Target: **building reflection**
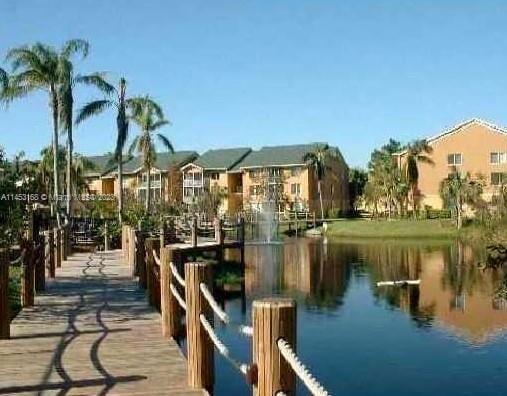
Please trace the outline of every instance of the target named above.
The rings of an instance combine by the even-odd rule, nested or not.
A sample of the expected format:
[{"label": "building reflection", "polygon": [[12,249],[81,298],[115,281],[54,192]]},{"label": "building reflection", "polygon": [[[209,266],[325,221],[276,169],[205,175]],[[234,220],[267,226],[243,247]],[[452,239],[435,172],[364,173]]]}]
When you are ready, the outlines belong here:
[{"label": "building reflection", "polygon": [[[471,343],[485,343],[492,337],[507,328],[507,302],[495,297],[495,292],[505,276],[501,271],[483,270],[478,264],[480,257],[471,247],[455,242],[415,244],[408,242],[340,242],[326,243],[320,239],[306,239],[302,238],[277,245],[251,245],[246,250],[245,289],[247,298],[251,299],[278,294],[294,297],[308,309],[331,311],[338,309],[345,300],[345,295],[352,278],[368,276],[373,297],[378,301],[408,313],[417,327],[428,327],[436,324]],[[401,280],[406,279],[421,279],[420,286],[376,288],[376,282],[383,280]]]},{"label": "building reflection", "polygon": [[504,276],[501,271],[485,270],[478,265],[482,258],[473,248],[456,241],[443,245],[431,246],[390,244],[362,245],[360,249],[371,270],[372,283],[382,280],[421,279],[420,286],[378,288],[374,287],[374,294],[388,303],[409,313],[417,325],[430,326],[435,322],[460,337],[471,343],[478,344],[484,343],[507,328],[507,314],[505,301],[496,298],[496,291]]}]

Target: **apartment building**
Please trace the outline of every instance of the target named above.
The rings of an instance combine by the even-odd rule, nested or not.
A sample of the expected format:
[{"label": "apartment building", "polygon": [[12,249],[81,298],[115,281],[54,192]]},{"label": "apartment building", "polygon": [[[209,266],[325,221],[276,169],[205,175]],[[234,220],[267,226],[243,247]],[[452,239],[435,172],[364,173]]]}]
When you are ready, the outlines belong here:
[{"label": "apartment building", "polygon": [[[150,187],[152,199],[155,201],[163,199],[167,202],[181,202],[183,195],[181,167],[197,158],[198,154],[193,151],[179,151],[173,153],[165,152],[157,153],[156,161],[150,172],[151,183]],[[95,164],[95,169],[86,173],[85,176],[91,193],[96,194],[113,194],[118,195],[119,189],[117,174],[117,168],[108,166],[111,155],[87,157],[91,162]],[[141,200],[145,200],[147,185],[147,172],[143,169],[141,157],[134,157],[123,165],[123,185],[126,192],[134,195]]]},{"label": "apartment building", "polygon": [[240,170],[234,168],[251,152],[251,148],[230,148],[222,149],[208,150],[192,162],[181,167],[183,192],[183,202],[190,204],[195,203],[199,196],[203,194],[205,190],[217,189],[224,193],[225,196],[219,209],[220,213],[234,213],[241,210],[242,200],[242,175]]},{"label": "apartment building", "polygon": [[[324,142],[307,144],[263,147],[259,150],[253,151],[236,167],[243,173],[243,207],[247,210],[259,210],[267,201],[276,202],[278,211],[291,210],[307,210],[313,212],[320,211],[318,187],[318,182],[313,168],[308,165],[305,160],[305,155],[326,145]],[[321,184],[324,213],[333,211],[343,213],[349,211],[348,167],[339,149],[331,146],[326,162],[327,170]]]},{"label": "apartment building", "polygon": [[[507,182],[507,130],[498,126],[480,119],[474,118],[454,126],[426,140],[433,150],[430,156],[434,164],[418,163],[419,175],[417,197],[420,205],[439,209],[443,207],[443,203],[440,197],[439,188],[441,181],[446,178],[453,172],[469,172],[472,176],[481,175],[485,178],[484,198],[489,201],[501,184]],[[402,152],[397,155],[399,165],[403,167],[406,152]]]}]

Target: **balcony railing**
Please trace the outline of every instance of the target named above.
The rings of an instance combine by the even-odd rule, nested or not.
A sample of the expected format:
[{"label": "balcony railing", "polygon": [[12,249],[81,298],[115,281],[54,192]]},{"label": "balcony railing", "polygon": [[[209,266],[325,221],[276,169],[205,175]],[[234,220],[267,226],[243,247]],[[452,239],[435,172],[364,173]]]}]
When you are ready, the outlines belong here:
[{"label": "balcony railing", "polygon": [[183,187],[193,187],[202,188],[204,185],[202,180],[193,180],[189,179],[185,180],[184,178],[183,183]]}]

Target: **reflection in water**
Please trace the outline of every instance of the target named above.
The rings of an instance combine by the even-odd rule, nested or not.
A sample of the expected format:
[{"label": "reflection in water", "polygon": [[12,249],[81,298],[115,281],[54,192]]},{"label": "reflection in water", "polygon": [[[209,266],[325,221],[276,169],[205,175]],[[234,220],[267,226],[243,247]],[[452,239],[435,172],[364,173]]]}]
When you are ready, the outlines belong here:
[{"label": "reflection in water", "polygon": [[[249,300],[267,295],[280,294],[294,297],[308,309],[332,311],[338,309],[343,302],[351,276],[368,277],[372,293],[379,303],[386,303],[388,307],[397,308],[408,313],[418,327],[432,326],[435,322],[472,343],[482,343],[507,326],[507,312],[504,302],[494,299],[494,291],[503,278],[503,272],[490,270],[485,271],[478,266],[479,259],[473,249],[458,242],[444,242],[427,245],[395,242],[334,242],[325,243],[321,240],[305,239],[293,239],[284,244],[249,246],[246,251],[245,289]],[[395,287],[374,287],[378,280],[422,279],[420,286]]]},{"label": "reflection in water", "polygon": [[[505,277],[502,271],[484,270],[477,265],[482,258],[470,247],[454,242],[364,241],[325,241],[318,239],[290,239],[285,244],[248,246],[245,252],[246,265],[245,276],[246,313],[238,296],[225,302],[225,309],[233,320],[250,323],[252,300],[263,296],[282,295],[298,299],[298,353],[312,371],[332,393],[353,396],[433,395],[462,395],[485,396],[504,394],[507,371],[507,336],[500,336],[507,327],[507,313],[505,301],[496,299],[495,290]],[[251,394],[251,390],[229,364],[218,356],[217,361],[215,395],[233,395]],[[251,343],[225,327],[217,327],[219,335],[241,361],[251,361]],[[421,279],[420,287],[375,287],[379,280]]]}]

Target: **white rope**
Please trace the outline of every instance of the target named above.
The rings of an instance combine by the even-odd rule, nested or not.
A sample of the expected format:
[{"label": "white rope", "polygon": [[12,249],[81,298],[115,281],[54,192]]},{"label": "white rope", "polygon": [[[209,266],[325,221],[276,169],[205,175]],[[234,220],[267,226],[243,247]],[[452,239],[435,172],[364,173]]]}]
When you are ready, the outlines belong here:
[{"label": "white rope", "polygon": [[229,324],[230,320],[226,312],[221,309],[216,300],[215,300],[207,286],[203,283],[200,283],[200,289],[203,294],[203,295],[215,313],[225,324]]},{"label": "white rope", "polygon": [[152,252],[155,263],[159,266],[160,266],[160,260],[155,250],[153,248]]},{"label": "white rope", "polygon": [[218,337],[214,331],[211,325],[203,314],[200,314],[200,320],[208,335],[213,343],[215,347],[219,352],[225,358],[236,368],[245,375],[247,375],[249,369],[248,365],[240,362],[230,356],[229,350],[222,342]]},{"label": "white rope", "polygon": [[180,306],[186,311],[188,309],[184,300],[178,292],[173,284],[171,282],[170,287],[171,292],[176,299]]},{"label": "white rope", "polygon": [[11,266],[16,265],[20,263],[21,263],[21,262],[23,258],[23,256],[19,256],[18,258],[10,262],[10,264]]},{"label": "white rope", "polygon": [[171,262],[169,263],[172,274],[177,281],[182,287],[186,287],[185,282],[185,281],[180,275],[175,265]]},{"label": "white rope", "polygon": [[292,349],[288,342],[281,338],[277,342],[278,349],[287,362],[292,368],[293,370],[305,385],[312,395],[317,396],[328,396],[330,395],[325,389],[312,375],[308,370],[306,366],[300,361],[298,357]]},{"label": "white rope", "polygon": [[242,324],[233,323],[225,311],[222,310],[218,303],[213,296],[209,289],[204,283],[200,283],[200,289],[203,295],[215,313],[224,324],[229,325],[235,326],[240,333],[247,336],[253,336],[253,329],[251,326],[247,326]]}]

